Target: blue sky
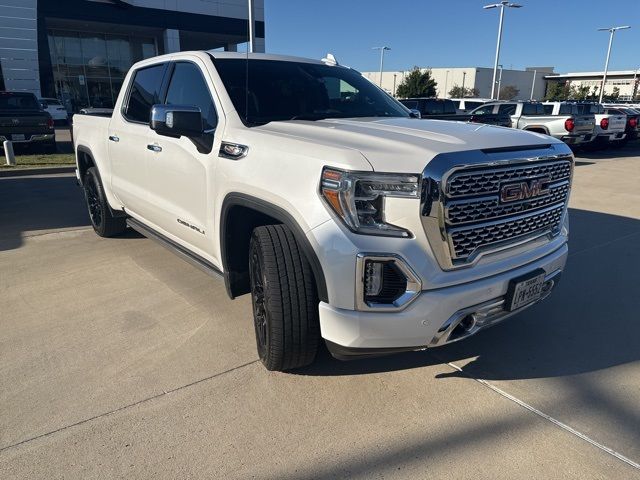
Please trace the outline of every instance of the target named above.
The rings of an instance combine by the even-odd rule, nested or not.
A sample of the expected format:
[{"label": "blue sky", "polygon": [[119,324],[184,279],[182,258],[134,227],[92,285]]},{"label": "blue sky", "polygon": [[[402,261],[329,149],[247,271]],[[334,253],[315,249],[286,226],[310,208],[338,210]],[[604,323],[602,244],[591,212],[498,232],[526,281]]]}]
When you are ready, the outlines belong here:
[{"label": "blue sky", "polygon": [[[376,71],[379,67],[379,54],[370,47],[386,45],[392,48],[385,56],[385,70],[404,70],[414,65],[435,67],[448,66],[493,66],[498,20],[498,10],[483,10],[482,6],[495,0],[265,0],[267,52],[321,58],[328,52],[334,53],[338,61],[362,71]],[[501,57],[504,68],[522,68],[528,66],[555,66],[558,72],[603,70],[609,33],[596,31],[600,26],[631,25],[632,29],[618,32],[614,40],[610,69],[634,69],[640,66],[640,0],[518,0],[525,8],[506,10]]]}]

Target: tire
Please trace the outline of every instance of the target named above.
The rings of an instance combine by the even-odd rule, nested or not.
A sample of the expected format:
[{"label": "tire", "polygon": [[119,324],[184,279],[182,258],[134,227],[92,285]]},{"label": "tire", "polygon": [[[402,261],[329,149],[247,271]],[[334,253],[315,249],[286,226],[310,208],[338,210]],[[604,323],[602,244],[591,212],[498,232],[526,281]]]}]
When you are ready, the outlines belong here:
[{"label": "tire", "polygon": [[267,369],[273,371],[283,371],[306,366],[313,362],[317,351],[319,340],[318,300],[316,292],[314,278],[308,261],[301,252],[292,232],[285,225],[270,225],[254,228],[250,242],[249,255],[249,271],[257,348],[260,359]]},{"label": "tire", "polygon": [[100,237],[111,237],[122,233],[127,229],[125,217],[114,217],[108,205],[102,184],[96,168],[92,167],[87,170],[84,179],[83,188],[91,222],[94,230]]}]

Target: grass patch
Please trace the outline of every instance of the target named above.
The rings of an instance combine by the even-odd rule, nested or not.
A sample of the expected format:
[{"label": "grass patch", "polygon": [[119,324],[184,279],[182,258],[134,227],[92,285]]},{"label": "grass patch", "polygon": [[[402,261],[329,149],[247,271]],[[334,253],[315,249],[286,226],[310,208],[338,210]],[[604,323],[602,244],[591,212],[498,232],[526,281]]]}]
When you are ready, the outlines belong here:
[{"label": "grass patch", "polygon": [[7,170],[53,167],[58,166],[70,166],[75,165],[75,155],[71,153],[66,153],[62,154],[45,154],[23,155],[16,155],[16,166],[10,166],[6,165],[6,160],[3,155],[0,158],[0,169]]}]

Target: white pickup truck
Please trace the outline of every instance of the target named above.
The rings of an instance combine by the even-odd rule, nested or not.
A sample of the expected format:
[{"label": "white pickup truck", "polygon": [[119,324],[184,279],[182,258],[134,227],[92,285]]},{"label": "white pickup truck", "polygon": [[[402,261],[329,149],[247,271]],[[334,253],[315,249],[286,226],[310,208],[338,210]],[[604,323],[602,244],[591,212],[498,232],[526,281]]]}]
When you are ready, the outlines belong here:
[{"label": "white pickup truck", "polygon": [[511,116],[512,127],[515,128],[549,135],[566,143],[573,146],[583,146],[593,141],[594,137],[595,117],[591,112],[581,113],[563,108],[554,111],[542,103],[529,101],[509,101],[505,102],[496,102],[488,103],[472,111],[471,114],[482,115],[492,113],[505,113]]},{"label": "white pickup truck", "polygon": [[574,159],[567,145],[546,135],[484,125],[411,118],[408,110],[357,72],[333,62],[260,54],[246,55],[211,51],[170,54],[138,62],[128,73],[111,118],[76,114],[74,128],[78,181],[83,188],[95,233],[105,237],[120,234],[129,226],[158,241],[207,272],[223,278],[230,298],[251,293],[258,355],[268,370],[288,370],[312,363],[321,337],[336,358],[344,359],[438,346],[464,338],[547,297],[557,282],[566,262],[568,226],[567,209]]}]

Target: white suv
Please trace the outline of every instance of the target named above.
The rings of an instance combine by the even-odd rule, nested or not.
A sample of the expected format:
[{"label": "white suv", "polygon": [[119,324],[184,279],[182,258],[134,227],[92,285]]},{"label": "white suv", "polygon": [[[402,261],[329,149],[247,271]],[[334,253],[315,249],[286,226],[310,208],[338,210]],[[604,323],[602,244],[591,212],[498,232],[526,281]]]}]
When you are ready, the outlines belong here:
[{"label": "white suv", "polygon": [[535,133],[473,124],[412,119],[407,109],[352,69],[329,62],[262,54],[244,54],[212,52],[180,52],[135,63],[127,76],[111,118],[76,115],[74,132],[78,179],[84,190],[94,230],[103,237],[117,235],[129,226],[158,241],[206,271],[223,277],[230,298],[251,293],[259,357],[268,369],[287,370],[311,363],[321,336],[335,357],[346,358],[432,347],[459,340],[516,313],[547,296],[556,283],[567,259],[567,205],[574,161],[570,149],[560,141]]}]

